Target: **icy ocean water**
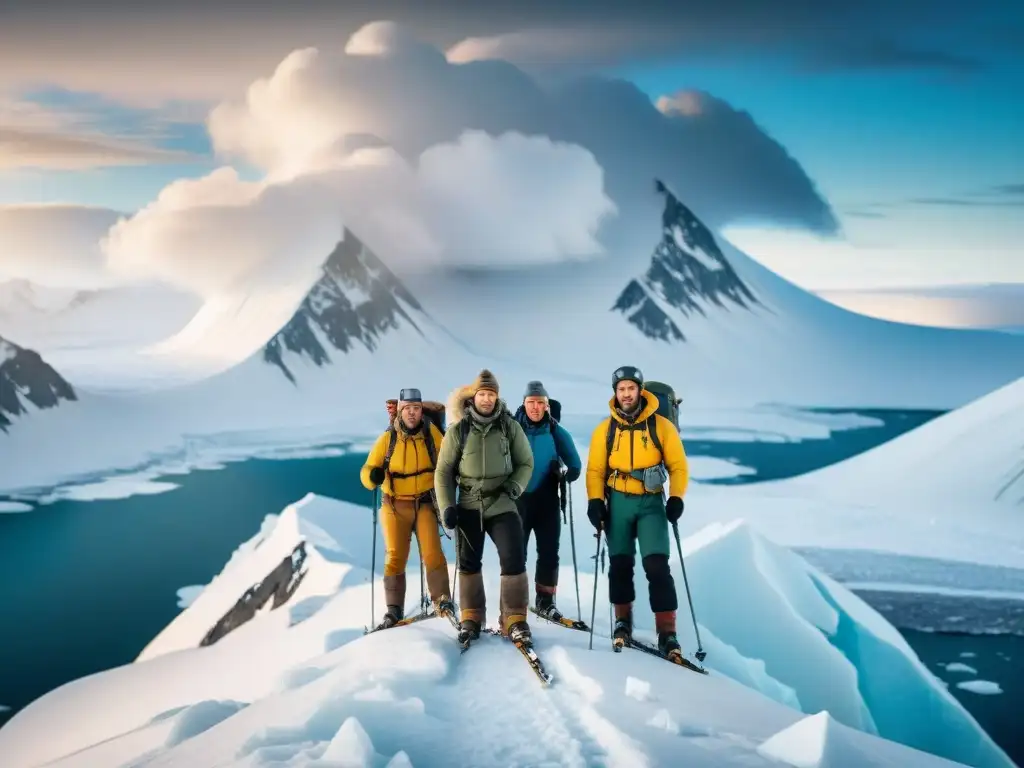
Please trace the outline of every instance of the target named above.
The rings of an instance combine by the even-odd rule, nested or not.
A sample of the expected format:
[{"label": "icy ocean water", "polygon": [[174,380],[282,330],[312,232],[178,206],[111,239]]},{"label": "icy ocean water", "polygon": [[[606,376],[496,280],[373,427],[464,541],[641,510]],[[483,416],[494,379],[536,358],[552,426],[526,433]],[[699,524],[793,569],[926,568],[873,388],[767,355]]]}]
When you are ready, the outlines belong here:
[{"label": "icy ocean water", "polygon": [[[365,505],[371,498],[356,478],[364,453],[328,457],[246,461],[228,464],[220,469],[167,478],[180,486],[163,494],[102,501],[60,501],[24,514],[0,514],[0,650],[0,723],[36,698],[70,680],[131,662],[146,644],[179,612],[177,589],[207,582],[219,571],[237,545],[254,535],[264,517],[311,492]],[[1024,601],[987,601],[910,593],[866,592],[862,595],[899,627],[921,658],[1018,764],[1024,765],[1024,742],[1017,726],[1019,712],[1012,703],[1024,699]],[[834,432],[828,439],[773,443],[686,440],[687,454],[725,459],[755,469],[757,474],[717,482],[746,482],[794,476],[857,454],[939,415],[935,412],[871,411],[859,412],[882,421],[885,425]],[[872,578],[864,578],[862,561],[819,561],[820,552],[804,554],[842,581],[874,581],[886,568],[884,561],[872,567]],[[1022,634],[955,634],[957,622],[976,619],[992,627],[990,613],[1003,622],[1003,630]],[[975,679],[997,683],[1003,693],[985,694],[956,686]]]}]

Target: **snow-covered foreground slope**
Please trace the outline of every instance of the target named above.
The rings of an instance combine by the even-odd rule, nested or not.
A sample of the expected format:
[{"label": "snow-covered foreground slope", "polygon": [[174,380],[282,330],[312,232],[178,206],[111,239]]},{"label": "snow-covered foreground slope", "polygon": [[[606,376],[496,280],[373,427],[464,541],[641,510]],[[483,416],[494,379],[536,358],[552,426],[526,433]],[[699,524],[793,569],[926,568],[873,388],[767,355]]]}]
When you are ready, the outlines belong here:
[{"label": "snow-covered foreground slope", "polygon": [[[556,680],[545,690],[512,646],[487,635],[461,657],[450,624],[438,619],[364,637],[370,602],[371,530],[369,509],[311,496],[268,518],[259,534],[239,548],[224,569],[148,647],[136,663],[67,684],[22,710],[0,732],[0,752],[16,766],[109,766],[349,765],[362,766],[610,765],[615,766],[704,765],[937,766],[951,763],[893,742],[899,741],[975,767],[1012,765],[878,614],[789,551],[771,544],[742,523],[712,526],[683,542],[710,673],[706,678],[633,651],[612,654],[608,639],[606,578],[599,578],[594,650],[587,650],[588,635],[535,621],[536,646]],[[284,603],[273,609],[269,601],[247,622],[238,598],[266,579]],[[495,619],[498,569],[494,549],[487,545],[484,570]],[[227,617],[237,627],[211,644],[199,647],[212,628]],[[638,635],[648,635],[652,616],[638,604]],[[581,572],[581,592],[590,602],[594,574]],[[561,584],[573,583],[568,552],[563,552]],[[563,610],[575,614],[571,588],[561,598]],[[585,519],[576,538],[583,550],[589,548]],[[684,647],[694,650],[691,632],[682,632]],[[417,601],[414,576],[407,609]]]},{"label": "snow-covered foreground slope", "polygon": [[647,240],[619,246],[610,258],[586,263],[516,271],[462,273],[420,282],[417,294],[429,311],[475,349],[493,351],[495,355],[604,384],[616,366],[633,363],[652,378],[673,383],[693,408],[724,404],[786,403],[791,405],[836,407],[955,408],[1024,374],[1024,339],[996,332],[941,329],[887,322],[846,311],[786,281],[711,232],[672,192],[662,186],[651,202]]}]

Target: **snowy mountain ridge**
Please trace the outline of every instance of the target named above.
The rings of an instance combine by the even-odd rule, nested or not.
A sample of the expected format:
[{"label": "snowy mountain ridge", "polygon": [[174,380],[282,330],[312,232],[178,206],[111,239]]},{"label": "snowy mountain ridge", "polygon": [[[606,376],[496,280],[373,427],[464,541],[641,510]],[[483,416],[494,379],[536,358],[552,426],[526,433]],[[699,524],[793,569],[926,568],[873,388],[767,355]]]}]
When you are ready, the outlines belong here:
[{"label": "snowy mountain ridge", "polygon": [[750,289],[737,274],[717,243],[713,233],[659,180],[655,180],[656,189],[665,199],[662,221],[662,238],[656,247],[649,267],[642,277],[631,280],[616,301],[612,309],[621,313],[648,338],[672,342],[686,341],[685,335],[661,306],[663,302],[688,317],[695,312],[707,317],[706,303],[724,309],[728,303],[745,310],[760,304]]},{"label": "snowy mountain ridge", "polygon": [[302,356],[319,366],[332,363],[330,351],[326,347],[346,355],[357,342],[373,353],[378,347],[381,336],[404,325],[422,333],[411,315],[423,312],[423,308],[386,265],[347,228],[343,238],[325,262],[320,277],[289,321],[263,348],[264,361],[277,366],[291,382],[297,381],[285,361],[286,352]]},{"label": "snowy mountain ridge", "polygon": [[77,396],[74,390],[38,353],[0,337],[0,431],[7,432],[12,423],[11,419],[29,414],[31,406],[37,409],[56,408],[63,401],[75,401]]}]

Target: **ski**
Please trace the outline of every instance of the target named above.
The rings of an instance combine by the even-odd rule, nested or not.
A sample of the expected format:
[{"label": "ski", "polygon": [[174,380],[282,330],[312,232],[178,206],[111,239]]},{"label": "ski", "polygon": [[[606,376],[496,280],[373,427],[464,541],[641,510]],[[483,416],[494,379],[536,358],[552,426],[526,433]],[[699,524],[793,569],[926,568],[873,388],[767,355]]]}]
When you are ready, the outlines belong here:
[{"label": "ski", "polygon": [[557,619],[548,616],[538,612],[535,607],[530,607],[530,612],[542,619],[550,623],[568,628],[590,633],[590,629],[588,625],[582,621],[574,620],[559,614]]},{"label": "ski", "polygon": [[384,630],[391,629],[429,619],[439,616],[431,610],[428,610],[403,619],[390,626],[385,626],[379,625],[373,628],[364,627],[364,634],[368,634]]},{"label": "ski", "polygon": [[[646,643],[641,642],[631,638],[624,646],[646,653],[700,674],[708,675],[708,671],[702,667],[688,660],[680,653],[677,655],[667,656],[663,654],[655,647]],[[615,649],[617,652],[621,650],[621,646]]]},{"label": "ski", "polygon": [[518,642],[513,640],[496,629],[488,628],[483,630],[489,634],[498,636],[513,644],[524,657],[527,661],[537,677],[542,683],[549,686],[553,683],[554,679],[552,675],[546,671],[542,661],[537,654],[532,644]]}]

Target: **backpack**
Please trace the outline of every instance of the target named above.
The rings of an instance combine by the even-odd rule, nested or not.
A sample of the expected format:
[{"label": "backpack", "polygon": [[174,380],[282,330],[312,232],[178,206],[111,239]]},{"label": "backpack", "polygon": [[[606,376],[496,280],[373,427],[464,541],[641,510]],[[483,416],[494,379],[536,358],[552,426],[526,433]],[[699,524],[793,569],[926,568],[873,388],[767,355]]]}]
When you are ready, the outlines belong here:
[{"label": "backpack", "polygon": [[549,398],[549,415],[550,419],[553,423],[552,432],[554,432],[554,423],[560,421],[561,415],[561,405],[559,401],[551,398]]},{"label": "backpack", "polygon": [[658,413],[666,418],[678,429],[680,428],[679,417],[679,406],[682,401],[682,398],[677,398],[673,388],[669,385],[661,382],[653,381],[645,382],[645,389],[657,398],[659,402]]},{"label": "backpack", "polygon": [[[425,443],[432,469],[436,467],[436,448],[430,428],[431,423],[437,426],[442,435],[445,433],[445,408],[439,404],[423,402],[424,433]],[[397,431],[393,422],[397,400],[391,399],[386,402],[388,412],[391,419],[387,432],[389,437],[389,441],[383,462],[383,467],[390,477],[396,476],[388,468],[397,443]],[[401,474],[397,476],[402,478],[410,476]],[[392,482],[392,493],[394,488]]]},{"label": "backpack", "polygon": [[[551,435],[555,436],[561,412],[561,405],[559,401],[549,398],[549,427]],[[519,417],[525,414],[524,406],[520,405],[513,417],[522,424],[524,420]],[[465,436],[462,437],[464,442]]]}]

